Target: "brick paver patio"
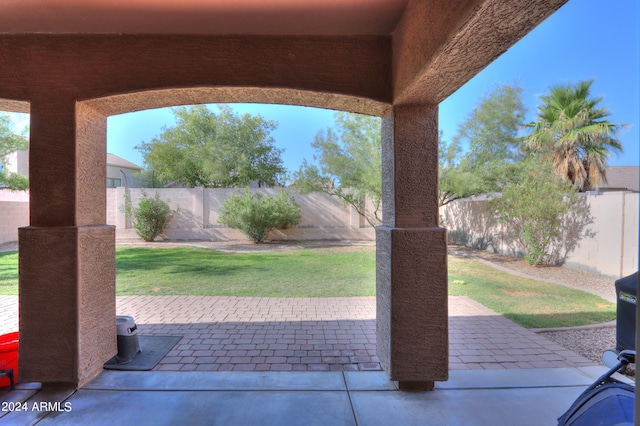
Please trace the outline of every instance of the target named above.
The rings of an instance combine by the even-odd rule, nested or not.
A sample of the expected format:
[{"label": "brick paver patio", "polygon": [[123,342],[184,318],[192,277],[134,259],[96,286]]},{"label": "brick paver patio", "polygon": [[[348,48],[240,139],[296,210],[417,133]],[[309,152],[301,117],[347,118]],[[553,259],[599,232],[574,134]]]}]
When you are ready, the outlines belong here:
[{"label": "brick paver patio", "polygon": [[[160,296],[117,296],[117,315],[133,315],[141,335],[179,335],[183,338],[154,369],[159,370],[192,371],[334,371],[381,370],[376,356],[375,329],[375,297],[327,298],[262,298],[238,297]],[[595,363],[516,324],[466,297],[449,297],[450,369],[508,369],[589,366]],[[17,330],[17,296],[0,296],[0,334]]]}]

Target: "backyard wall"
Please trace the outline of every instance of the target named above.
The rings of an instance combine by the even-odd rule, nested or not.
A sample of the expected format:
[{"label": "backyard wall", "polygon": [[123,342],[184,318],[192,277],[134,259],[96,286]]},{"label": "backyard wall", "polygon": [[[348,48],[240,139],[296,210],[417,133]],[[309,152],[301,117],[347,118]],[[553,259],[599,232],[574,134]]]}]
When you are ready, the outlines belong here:
[{"label": "backyard wall", "polygon": [[[566,266],[592,271],[614,277],[626,276],[638,270],[638,214],[639,200],[638,193],[622,192],[609,192],[601,194],[581,194],[582,199],[589,207],[592,222],[583,224],[589,235],[578,241],[574,250],[566,258]],[[180,209],[170,224],[166,234],[169,239],[228,240],[246,239],[239,231],[217,224],[218,211],[224,200],[239,190],[232,189],[194,189],[147,189],[147,194],[152,197],[156,192],[175,209]],[[269,238],[278,239],[330,239],[375,240],[375,230],[351,208],[344,206],[337,200],[320,192],[304,196],[295,196],[303,212],[303,219],[298,227],[282,231],[273,231]],[[458,200],[444,207],[441,212],[448,230],[449,242],[511,255],[518,255],[522,250],[506,233],[487,209],[487,201]],[[17,240],[17,228],[29,224],[28,192],[0,190],[0,243]],[[121,207],[124,203],[124,188],[108,188],[107,193],[107,224],[116,225],[116,239],[137,239],[135,231],[127,221]],[[130,189],[134,205],[140,199],[141,189]],[[279,189],[253,189],[265,194],[274,195]]]},{"label": "backyard wall", "polygon": [[4,189],[0,191],[0,243],[18,240],[18,227],[29,226],[29,196],[28,192],[22,191],[13,191]]},{"label": "backyard wall", "polygon": [[[566,266],[582,269],[613,277],[622,277],[638,271],[638,220],[639,194],[628,192],[608,192],[599,194],[589,193],[580,195],[580,201],[588,206],[590,217],[572,217],[572,223],[589,235],[578,240],[572,237],[569,229],[564,229],[567,241],[576,243],[574,249],[567,256],[565,262]],[[505,228],[498,224],[494,215],[489,212],[486,200],[457,200],[442,208],[441,212],[450,242],[509,255],[521,255],[522,248],[506,235]]]},{"label": "backyard wall", "polygon": [[[156,192],[177,212],[166,230],[166,237],[170,239],[183,240],[239,240],[246,239],[239,231],[227,227],[218,223],[219,210],[225,199],[242,190],[234,189],[172,188],[170,189],[145,189],[147,195],[153,197]],[[302,222],[293,229],[271,231],[269,239],[292,239],[296,240],[327,239],[375,240],[375,230],[353,208],[343,206],[341,202],[323,193],[314,193],[295,197],[302,210]],[[0,190],[0,243],[18,240],[17,228],[29,225],[29,193],[24,191]],[[122,212],[125,188],[107,188],[107,209],[106,216],[107,224],[116,225],[116,239],[138,239],[135,231]],[[136,206],[142,195],[142,189],[129,189],[132,202]],[[274,196],[280,189],[256,189],[252,191]]]},{"label": "backyard wall", "polygon": [[[189,240],[229,240],[246,239],[239,231],[227,227],[218,223],[219,210],[225,199],[244,190],[232,189],[172,188],[170,189],[146,189],[147,196],[152,197],[157,192],[162,200],[166,201],[172,209],[177,210],[165,233],[168,239]],[[302,210],[302,221],[297,227],[285,230],[275,230],[269,235],[269,239],[334,239],[375,240],[375,231],[352,207],[344,207],[338,200],[323,193],[314,193],[295,197]],[[135,231],[127,221],[122,209],[125,188],[108,188],[107,193],[107,223],[116,225],[116,237],[120,239],[137,238]],[[137,205],[142,193],[142,189],[129,189],[133,206]],[[274,195],[282,189],[256,189],[250,190],[267,195]]]}]

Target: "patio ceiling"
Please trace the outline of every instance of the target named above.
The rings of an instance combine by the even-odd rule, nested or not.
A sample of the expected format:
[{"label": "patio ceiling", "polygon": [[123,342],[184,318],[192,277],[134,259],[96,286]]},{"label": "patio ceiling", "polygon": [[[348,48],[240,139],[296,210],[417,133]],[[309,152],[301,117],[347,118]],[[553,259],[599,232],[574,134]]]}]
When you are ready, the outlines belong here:
[{"label": "patio ceiling", "polygon": [[[287,46],[287,58],[295,58],[304,54],[319,62],[314,68],[329,69],[334,56],[330,52],[340,53],[352,48],[349,58],[364,54],[377,42],[390,59],[392,95],[382,100],[379,95],[375,100],[396,104],[438,104],[470,79],[568,0],[409,0],[3,0],[0,4],[0,34],[5,39],[23,40],[23,35],[33,35],[43,41],[49,35],[64,34],[78,36],[78,40],[93,37],[126,35],[141,36],[163,45],[167,40],[194,36],[223,40],[227,37],[250,37],[241,46],[250,47],[258,43],[273,45],[288,39],[282,46],[292,43],[315,45],[321,40],[332,46],[315,51],[310,48],[295,53]],[[24,111],[29,108],[15,96],[3,95],[0,104],[1,109]],[[340,108],[380,115],[377,110],[342,107]],[[388,83],[384,81],[377,86],[386,87]]]},{"label": "patio ceiling", "polygon": [[4,0],[0,8],[0,33],[106,33],[143,34],[205,34],[209,35],[232,34],[263,35],[388,35],[394,30],[409,0]]}]

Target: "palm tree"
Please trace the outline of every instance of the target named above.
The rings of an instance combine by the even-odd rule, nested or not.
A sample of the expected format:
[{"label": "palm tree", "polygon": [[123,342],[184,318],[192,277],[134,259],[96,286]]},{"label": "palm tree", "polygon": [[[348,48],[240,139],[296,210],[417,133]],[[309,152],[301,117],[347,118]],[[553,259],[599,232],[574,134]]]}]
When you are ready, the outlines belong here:
[{"label": "palm tree", "polygon": [[524,138],[526,149],[551,160],[556,173],[567,178],[581,191],[597,188],[601,182],[606,182],[606,163],[611,151],[618,153],[622,151],[622,146],[616,138],[618,130],[626,125],[612,123],[603,119],[611,114],[606,108],[596,106],[603,98],[591,97],[589,91],[594,80],[580,82],[574,86],[570,85],[551,86],[549,94],[540,97],[543,104],[538,106],[537,122],[527,124],[532,130],[530,134]]}]

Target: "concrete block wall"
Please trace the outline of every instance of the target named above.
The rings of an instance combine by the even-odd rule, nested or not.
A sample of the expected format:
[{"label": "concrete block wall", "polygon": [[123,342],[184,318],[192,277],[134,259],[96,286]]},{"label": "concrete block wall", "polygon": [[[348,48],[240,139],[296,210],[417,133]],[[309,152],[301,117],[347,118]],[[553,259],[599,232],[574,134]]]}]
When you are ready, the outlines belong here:
[{"label": "concrete block wall", "polygon": [[0,243],[18,240],[18,227],[29,226],[29,206],[28,202],[20,201],[0,201]]},{"label": "concrete block wall", "polygon": [[17,173],[23,175],[27,177],[29,176],[29,154],[28,150],[18,150],[11,153],[7,156],[7,170],[13,173]]},{"label": "concrete block wall", "polygon": [[18,227],[29,226],[29,195],[28,191],[16,191],[5,189],[0,189],[0,243],[18,241]]},{"label": "concrete block wall", "polygon": [[[176,212],[165,234],[168,239],[189,240],[241,240],[246,239],[242,233],[218,223],[219,211],[225,199],[244,190],[232,189],[174,188],[167,189],[145,189],[146,194],[152,197],[157,192]],[[323,193],[295,196],[302,209],[302,221],[297,227],[285,230],[275,230],[269,235],[269,239],[330,239],[375,240],[375,230],[352,208],[343,206],[341,202]],[[18,227],[29,226],[29,192],[1,190],[0,198],[0,243],[18,240]],[[106,218],[107,224],[116,226],[116,239],[138,239],[135,231],[123,211],[125,188],[107,188],[107,207]],[[137,205],[142,196],[142,189],[130,189],[132,204]],[[266,195],[275,195],[281,189],[251,189]]]},{"label": "concrete block wall", "polygon": [[[168,188],[160,189],[145,189],[146,196],[153,197],[157,193],[176,212],[165,233],[168,239],[195,240],[239,240],[246,239],[239,231],[218,223],[219,212],[224,200],[245,190],[241,189]],[[294,195],[302,210],[302,221],[297,227],[285,230],[274,230],[268,238],[274,239],[338,239],[375,240],[375,229],[362,221],[355,209],[343,206],[338,200],[323,193],[314,193],[305,196]],[[137,238],[135,231],[127,220],[122,208],[124,204],[124,188],[107,188],[107,224],[116,225],[116,238]],[[132,205],[137,205],[142,196],[142,189],[129,189]],[[253,191],[272,196],[285,189],[261,188]]]},{"label": "concrete block wall", "polygon": [[[569,254],[566,260],[567,266],[591,271],[613,277],[627,276],[638,269],[638,212],[639,200],[638,193],[622,192],[583,195],[588,203],[593,222],[588,225],[590,236],[581,239],[574,251]],[[240,232],[217,223],[219,209],[225,199],[238,191],[237,189],[193,189],[146,189],[147,195],[152,196],[157,192],[172,208],[178,210],[166,233],[169,239],[226,240],[241,240],[246,239]],[[334,239],[375,240],[375,231],[351,208],[345,207],[337,200],[320,192],[304,196],[296,196],[303,213],[303,219],[298,227],[282,231],[273,231],[269,238],[276,239]],[[448,241],[468,246],[516,256],[521,250],[517,243],[510,239],[503,228],[487,210],[486,201],[459,200],[443,208],[441,212],[448,230]],[[17,228],[29,225],[28,192],[1,190],[0,198],[0,243],[17,240]],[[135,231],[127,221],[121,207],[124,203],[124,188],[108,188],[107,193],[107,223],[116,226],[116,239],[137,239]],[[141,189],[131,189],[132,200],[136,205],[141,196]],[[265,194],[274,195],[279,189],[254,189]]]},{"label": "concrete block wall", "polygon": [[593,235],[591,238],[585,238],[581,241],[579,246],[567,259],[567,266],[583,267],[606,275],[622,277],[638,271],[638,216],[639,194],[627,192],[612,192],[587,196],[594,221],[589,226]]},{"label": "concrete block wall", "polygon": [[[582,201],[588,206],[591,219],[590,223],[584,223],[584,229],[588,235],[579,240],[575,248],[566,258],[565,266],[591,271],[616,278],[629,275],[638,270],[638,221],[639,194],[630,192],[609,192],[598,194],[581,194]],[[449,241],[471,247],[511,255],[521,254],[522,249],[516,242],[509,238],[504,227],[497,223],[496,219],[488,210],[486,200],[458,200],[442,208],[441,213],[448,231]]]}]

